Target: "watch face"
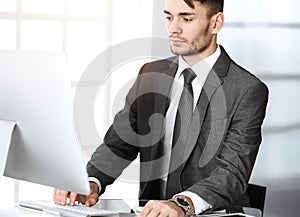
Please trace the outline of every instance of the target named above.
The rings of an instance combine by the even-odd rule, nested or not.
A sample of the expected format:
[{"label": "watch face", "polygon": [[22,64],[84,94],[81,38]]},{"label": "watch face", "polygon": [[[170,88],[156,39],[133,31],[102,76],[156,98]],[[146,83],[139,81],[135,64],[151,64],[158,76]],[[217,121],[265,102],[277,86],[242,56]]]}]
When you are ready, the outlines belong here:
[{"label": "watch face", "polygon": [[179,203],[184,206],[189,206],[189,204],[185,199],[181,198],[177,197],[179,198],[176,198],[178,202]]}]

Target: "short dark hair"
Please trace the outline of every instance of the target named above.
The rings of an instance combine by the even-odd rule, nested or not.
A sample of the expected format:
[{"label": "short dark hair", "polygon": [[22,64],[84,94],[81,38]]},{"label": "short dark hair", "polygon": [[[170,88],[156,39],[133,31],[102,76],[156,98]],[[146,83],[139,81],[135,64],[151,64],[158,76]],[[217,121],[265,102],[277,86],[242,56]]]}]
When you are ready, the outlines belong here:
[{"label": "short dark hair", "polygon": [[224,0],[184,0],[184,1],[189,7],[194,8],[195,8],[194,2],[198,2],[207,7],[207,15],[209,18],[213,16],[215,14],[219,12],[223,12],[224,2]]}]

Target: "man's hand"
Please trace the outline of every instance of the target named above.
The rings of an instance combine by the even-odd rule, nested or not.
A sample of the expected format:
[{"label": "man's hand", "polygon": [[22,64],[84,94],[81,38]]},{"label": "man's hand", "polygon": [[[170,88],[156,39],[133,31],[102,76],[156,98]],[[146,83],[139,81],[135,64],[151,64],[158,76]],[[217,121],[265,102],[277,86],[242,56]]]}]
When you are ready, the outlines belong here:
[{"label": "man's hand", "polygon": [[90,194],[88,195],[82,195],[72,192],[56,189],[54,191],[53,197],[54,203],[61,205],[67,205],[67,199],[70,198],[70,202],[69,205],[72,206],[74,205],[76,201],[77,201],[84,204],[89,207],[94,205],[98,202],[99,198],[98,193],[98,186],[96,183],[92,182],[90,182]]},{"label": "man's hand", "polygon": [[186,215],[185,214],[182,208],[181,208],[174,203],[169,201],[163,201],[151,200],[146,204],[144,208],[141,212],[137,217],[168,217],[183,217]]}]

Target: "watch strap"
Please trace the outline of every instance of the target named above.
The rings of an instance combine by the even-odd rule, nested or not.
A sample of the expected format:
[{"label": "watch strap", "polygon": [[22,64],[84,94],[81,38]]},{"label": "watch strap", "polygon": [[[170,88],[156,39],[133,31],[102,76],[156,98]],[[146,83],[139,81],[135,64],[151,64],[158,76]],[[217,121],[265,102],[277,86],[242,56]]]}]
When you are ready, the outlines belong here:
[{"label": "watch strap", "polygon": [[176,196],[177,197],[172,197],[174,198],[167,200],[172,202],[174,203],[182,209],[183,209],[183,212],[184,210],[186,216],[190,216],[191,214],[191,205],[188,200],[182,197]]}]

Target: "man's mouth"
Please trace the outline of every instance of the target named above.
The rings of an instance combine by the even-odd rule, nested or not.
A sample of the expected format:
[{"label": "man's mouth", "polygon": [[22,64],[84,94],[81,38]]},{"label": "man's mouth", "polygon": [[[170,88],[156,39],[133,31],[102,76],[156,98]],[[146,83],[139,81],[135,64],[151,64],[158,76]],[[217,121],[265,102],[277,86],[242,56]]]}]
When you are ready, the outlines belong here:
[{"label": "man's mouth", "polygon": [[169,36],[170,41],[175,44],[181,43],[185,43],[187,41],[185,39],[177,36],[178,37],[174,36]]}]

